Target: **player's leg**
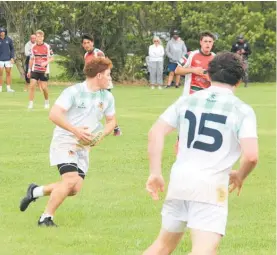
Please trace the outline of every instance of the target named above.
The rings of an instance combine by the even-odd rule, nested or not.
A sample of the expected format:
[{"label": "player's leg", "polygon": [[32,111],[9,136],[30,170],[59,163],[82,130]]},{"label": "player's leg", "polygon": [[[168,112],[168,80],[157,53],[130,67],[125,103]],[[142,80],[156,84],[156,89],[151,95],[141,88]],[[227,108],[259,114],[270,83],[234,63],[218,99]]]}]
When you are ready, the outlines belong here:
[{"label": "player's leg", "polygon": [[13,88],[12,90],[11,88],[11,84],[12,80],[11,76],[12,70],[11,72],[12,67],[12,63],[11,65],[10,61],[6,61],[5,72],[6,70],[6,80],[7,88],[7,92],[14,92]]},{"label": "player's leg", "polygon": [[225,234],[225,230],[227,221],[227,207],[214,205],[210,204],[190,201],[188,202],[189,212],[188,223],[187,227],[191,229],[192,250],[191,255],[203,255],[201,254],[210,255],[216,255],[218,247],[223,235]]},{"label": "player's leg", "polygon": [[152,245],[142,254],[145,255],[166,255],[170,254],[174,251],[177,246],[183,235],[183,232],[179,233],[169,232],[163,229],[162,228],[159,234],[159,235]]},{"label": "player's leg", "polygon": [[[21,200],[20,205],[20,209],[21,211],[25,211],[31,203],[40,197],[47,196],[51,195],[52,191],[54,190],[60,185],[61,181],[58,182],[49,184],[43,186],[39,186],[33,183],[28,186],[27,191],[25,197]],[[69,194],[69,196],[73,196],[77,194],[80,190],[81,189],[82,181],[83,180],[85,176],[84,172],[80,169],[79,169],[75,163],[71,163],[72,166],[75,166],[70,170],[74,172],[76,172],[77,170],[76,169],[78,168],[78,172],[79,176],[82,178],[74,187]],[[66,169],[61,166],[66,165],[68,164],[61,164],[57,166],[59,170],[61,175],[65,173]]]},{"label": "player's leg", "polygon": [[2,61],[0,61],[0,92],[2,92],[2,88],[3,78],[4,64],[4,62]]},{"label": "player's leg", "polygon": [[33,72],[31,72],[30,82],[29,89],[29,102],[28,109],[32,109],[33,108],[33,104],[35,93],[35,86],[39,78],[38,75],[40,74]]},{"label": "player's leg", "polygon": [[40,85],[44,96],[45,102],[44,107],[45,109],[49,109],[50,106],[49,101],[48,84],[49,75],[47,74],[41,74],[40,81],[39,80],[39,85]]},{"label": "player's leg", "polygon": [[178,200],[166,200],[163,206],[162,213],[162,228],[159,235],[152,245],[142,254],[145,255],[164,255],[171,254],[177,246],[181,239],[186,228],[187,210],[185,206],[184,201]]},{"label": "player's leg", "polygon": [[217,253],[217,249],[219,245],[220,241],[222,237],[220,234],[212,232],[204,231],[196,229],[191,229],[192,250],[193,251],[189,254],[192,255],[216,255]]}]

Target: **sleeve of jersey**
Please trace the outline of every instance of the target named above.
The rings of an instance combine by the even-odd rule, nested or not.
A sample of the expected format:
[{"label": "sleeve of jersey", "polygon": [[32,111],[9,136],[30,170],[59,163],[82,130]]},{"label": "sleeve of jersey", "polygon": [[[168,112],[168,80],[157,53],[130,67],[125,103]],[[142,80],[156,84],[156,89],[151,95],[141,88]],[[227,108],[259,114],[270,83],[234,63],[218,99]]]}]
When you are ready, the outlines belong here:
[{"label": "sleeve of jersey", "polygon": [[96,54],[97,54],[97,57],[105,57],[104,51],[103,53],[100,49]]},{"label": "sleeve of jersey", "polygon": [[167,108],[165,112],[161,115],[159,119],[163,120],[164,121],[169,125],[175,128],[178,128],[179,124],[179,110],[181,101],[183,100],[181,96],[176,102]]},{"label": "sleeve of jersey", "polygon": [[115,103],[114,96],[110,93],[109,92],[110,96],[109,94],[108,106],[105,111],[105,113],[104,111],[105,116],[111,116],[115,115]]},{"label": "sleeve of jersey", "polygon": [[189,53],[186,54],[177,62],[178,66],[185,67],[183,68],[189,67],[190,58],[189,57]]},{"label": "sleeve of jersey", "polygon": [[70,88],[66,88],[68,89],[65,89],[57,99],[55,103],[55,105],[57,105],[66,110],[67,111],[72,107],[73,103],[73,98],[72,89]]},{"label": "sleeve of jersey", "polygon": [[244,138],[257,138],[257,129],[256,116],[254,110],[251,108],[249,108],[249,110],[242,120],[242,123],[240,128],[238,134],[239,139]]}]

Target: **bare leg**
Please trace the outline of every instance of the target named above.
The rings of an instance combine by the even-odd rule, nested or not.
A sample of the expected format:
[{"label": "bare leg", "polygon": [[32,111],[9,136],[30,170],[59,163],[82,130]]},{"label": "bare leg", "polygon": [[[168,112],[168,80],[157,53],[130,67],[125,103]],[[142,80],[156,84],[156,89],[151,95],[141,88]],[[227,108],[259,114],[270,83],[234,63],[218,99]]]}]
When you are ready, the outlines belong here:
[{"label": "bare leg", "polygon": [[174,76],[174,72],[170,72],[168,77],[168,81],[167,86],[170,86],[173,80]]},{"label": "bare leg", "polygon": [[53,216],[58,207],[59,207],[66,198],[67,196],[75,194],[80,190],[82,186],[83,180],[78,174],[77,172],[69,172],[71,173],[66,173],[62,175],[62,181],[58,183],[57,183],[51,187],[50,185],[48,188],[48,192],[51,191],[50,197],[46,207],[45,212],[46,213]]},{"label": "bare leg", "polygon": [[176,75],[176,87],[179,87],[180,79],[180,75]]},{"label": "bare leg", "polygon": [[48,86],[47,82],[43,81],[39,81],[39,84],[41,87],[45,100],[48,100]]},{"label": "bare leg", "polygon": [[175,233],[169,232],[163,229],[162,228],[159,235],[152,245],[142,254],[145,255],[168,255],[172,253],[177,246],[183,235],[183,233]]},{"label": "bare leg", "polygon": [[29,92],[29,101],[33,101],[34,100],[35,90],[35,86],[37,81],[35,79],[31,79],[30,81]]},{"label": "bare leg", "polygon": [[202,230],[191,229],[192,250],[193,251],[189,254],[191,255],[216,255],[217,253],[217,249],[219,245],[220,241],[222,237],[221,235],[213,232],[201,231]]}]

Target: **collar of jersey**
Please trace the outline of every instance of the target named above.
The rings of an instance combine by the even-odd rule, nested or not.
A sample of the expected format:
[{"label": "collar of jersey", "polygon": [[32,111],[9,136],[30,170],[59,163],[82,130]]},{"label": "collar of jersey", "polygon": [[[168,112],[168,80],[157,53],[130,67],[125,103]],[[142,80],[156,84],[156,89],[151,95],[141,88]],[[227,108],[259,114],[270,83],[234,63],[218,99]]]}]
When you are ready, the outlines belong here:
[{"label": "collar of jersey", "polygon": [[83,83],[84,88],[84,92],[86,92],[94,94],[98,93],[98,92],[102,90],[94,91],[92,91],[88,89],[87,83],[85,80]]},{"label": "collar of jersey", "polygon": [[208,54],[204,54],[201,50],[200,48],[199,50],[200,54],[202,54],[204,56],[209,56],[213,53],[211,52]]},{"label": "collar of jersey", "polygon": [[216,92],[221,92],[221,93],[223,92],[227,94],[233,94],[233,91],[230,89],[217,86],[213,85],[211,85],[208,89],[208,90]]}]

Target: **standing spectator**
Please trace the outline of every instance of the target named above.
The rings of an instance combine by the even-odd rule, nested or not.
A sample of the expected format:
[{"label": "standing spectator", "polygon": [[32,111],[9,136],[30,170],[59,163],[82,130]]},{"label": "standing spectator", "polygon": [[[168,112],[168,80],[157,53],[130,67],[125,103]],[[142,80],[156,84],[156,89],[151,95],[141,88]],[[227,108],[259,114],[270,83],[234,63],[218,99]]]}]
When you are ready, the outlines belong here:
[{"label": "standing spectator", "polygon": [[25,82],[25,87],[24,91],[27,91],[30,84],[30,78],[27,77],[27,75],[29,67],[29,62],[30,60],[32,47],[36,44],[36,36],[37,35],[33,34],[30,36],[30,40],[25,44],[25,54],[26,58],[25,63],[25,78],[26,84]]},{"label": "standing spectator", "polygon": [[44,108],[48,110],[50,106],[49,103],[48,93],[49,67],[49,63],[53,61],[53,52],[48,44],[44,43],[44,32],[41,30],[36,30],[36,44],[32,48],[32,52],[29,63],[29,67],[27,77],[31,78],[29,92],[29,102],[28,109],[33,109],[33,104],[35,89],[36,82],[40,82],[41,88],[42,88],[45,100]]},{"label": "standing spectator", "polygon": [[[187,53],[187,49],[185,44],[183,40],[179,37],[179,31],[174,29],[172,39],[167,43],[166,48],[166,54],[169,59],[168,70],[169,68],[169,73],[168,82],[166,87],[168,88],[170,87],[174,77],[174,73],[177,66],[177,63],[181,57],[185,55]],[[179,87],[180,79],[180,75],[176,75],[175,87],[177,88]]]},{"label": "standing spectator", "polygon": [[11,38],[7,36],[7,29],[6,29],[2,27],[0,29],[0,92],[2,92],[3,73],[3,69],[5,68],[6,74],[6,78],[7,92],[14,92],[14,91],[11,87],[11,70],[12,66],[14,63],[14,49],[13,42]]},{"label": "standing spectator", "polygon": [[163,80],[163,62],[164,52],[164,48],[162,45],[159,37],[155,36],[153,39],[153,44],[149,46],[149,66],[150,78],[151,88],[154,89],[155,85],[160,87],[158,88],[162,90]]},{"label": "standing spectator", "polygon": [[244,61],[245,72],[244,81],[245,85],[243,86],[246,87],[248,86],[248,57],[251,53],[251,51],[249,43],[245,40],[243,35],[239,35],[237,38],[237,42],[234,44],[232,46],[231,52],[236,53],[242,56]]}]

